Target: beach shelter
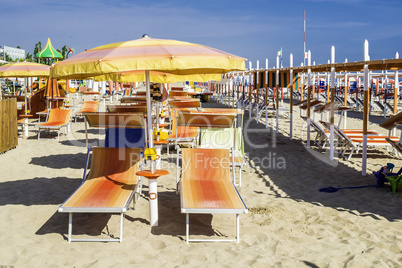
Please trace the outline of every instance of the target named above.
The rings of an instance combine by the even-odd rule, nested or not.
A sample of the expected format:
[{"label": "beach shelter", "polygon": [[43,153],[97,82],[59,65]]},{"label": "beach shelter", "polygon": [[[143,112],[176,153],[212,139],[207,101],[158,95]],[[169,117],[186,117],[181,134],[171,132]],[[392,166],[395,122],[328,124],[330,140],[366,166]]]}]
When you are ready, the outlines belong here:
[{"label": "beach shelter", "polygon": [[[151,102],[150,95],[150,71],[156,71],[176,75],[180,81],[186,80],[185,76],[192,75],[223,74],[232,71],[243,71],[245,68],[245,59],[220,50],[197,44],[173,40],[159,39],[153,39],[144,34],[143,38],[130,41],[109,44],[91,49],[83,52],[63,61],[56,63],[52,69],[52,78],[81,79],[103,75],[105,80],[113,80],[112,75],[123,72],[132,71],[140,71],[144,72],[146,84],[148,113],[147,117],[148,123],[149,133],[152,132]],[[149,147],[153,148],[153,142],[150,138]],[[107,78],[110,74],[111,78]]]},{"label": "beach shelter", "polygon": [[47,42],[44,48],[34,56],[39,59],[40,58],[63,58],[63,56],[55,49],[53,47],[51,43],[50,38],[48,38]]}]

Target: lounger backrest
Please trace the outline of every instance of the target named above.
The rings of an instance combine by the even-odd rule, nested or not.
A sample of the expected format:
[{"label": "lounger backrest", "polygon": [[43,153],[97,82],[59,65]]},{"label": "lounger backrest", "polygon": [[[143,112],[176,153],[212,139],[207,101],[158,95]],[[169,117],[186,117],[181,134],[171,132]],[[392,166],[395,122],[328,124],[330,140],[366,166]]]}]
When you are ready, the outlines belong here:
[{"label": "lounger backrest", "polygon": [[96,112],[98,109],[99,105],[99,101],[84,101],[81,109],[81,112]]},{"label": "lounger backrest", "polygon": [[174,109],[171,113],[172,113],[171,118],[172,122],[171,126],[172,130],[171,135],[173,138],[176,134],[176,129],[177,129],[178,137],[182,135],[186,135],[187,134],[191,136],[197,134],[198,134],[198,127],[194,127],[182,126],[177,126],[177,118],[178,114],[182,112],[183,111]]},{"label": "lounger backrest", "polygon": [[169,91],[182,91],[185,89],[182,87],[171,87],[171,90]]},{"label": "lounger backrest", "polygon": [[87,180],[100,179],[106,179],[111,181],[117,184],[126,184],[133,185],[137,183],[137,177],[135,174],[138,170],[138,166],[141,159],[140,154],[142,149],[136,148],[127,148],[123,149],[119,148],[108,148],[94,147],[93,149],[90,172],[87,177]]},{"label": "lounger backrest", "polygon": [[235,118],[236,118],[236,114],[214,113],[206,113],[198,112],[192,111],[194,112],[184,112],[178,113],[178,123],[177,121],[178,126],[187,126],[202,127],[229,128],[233,126]]},{"label": "lounger backrest", "polygon": [[[199,144],[200,148],[228,149],[233,148],[238,152],[240,152],[243,157],[244,155],[244,142],[242,132],[242,128],[238,127],[236,130],[236,143],[234,141],[234,128],[201,128],[200,133]],[[235,144],[237,145],[235,149]]]},{"label": "lounger backrest", "polygon": [[142,105],[108,105],[107,108],[108,112],[117,113],[147,113],[147,107]]},{"label": "lounger backrest", "polygon": [[185,107],[190,108],[201,107],[201,103],[200,103],[199,99],[192,99],[194,100],[177,101],[169,101],[169,105],[174,108],[178,108],[182,107],[183,108]]},{"label": "lounger backrest", "polygon": [[313,125],[313,127],[316,131],[325,135],[326,135],[326,134],[325,130],[321,128],[322,127],[318,125],[315,121],[311,120],[310,123],[312,127]]},{"label": "lounger backrest", "polygon": [[66,124],[69,123],[72,110],[67,110],[55,108],[50,110],[48,120],[47,122],[55,122],[60,123],[62,122]]},{"label": "lounger backrest", "polygon": [[[349,137],[337,126],[336,125],[332,125],[334,126],[334,134],[344,140],[345,140],[351,144],[353,144],[353,143]],[[329,123],[322,121],[319,122],[322,123],[328,130],[329,132],[330,128],[330,127]]]},{"label": "lounger backrest", "polygon": [[380,126],[388,130],[389,130],[397,126],[395,123],[397,122],[401,122],[402,120],[402,112],[399,112],[399,113],[380,124]]},{"label": "lounger backrest", "polygon": [[125,128],[145,128],[144,114],[140,113],[113,113],[97,112],[95,113],[84,113],[85,118],[86,116],[87,121],[91,127],[114,128],[118,127]]},{"label": "lounger backrest", "polygon": [[170,89],[169,94],[170,99],[171,97],[180,96],[186,96],[188,95],[187,92],[183,91],[177,91],[171,90]]},{"label": "lounger backrest", "polygon": [[184,148],[182,152],[182,180],[192,180],[215,181],[230,181],[230,158],[228,149],[204,149]]}]

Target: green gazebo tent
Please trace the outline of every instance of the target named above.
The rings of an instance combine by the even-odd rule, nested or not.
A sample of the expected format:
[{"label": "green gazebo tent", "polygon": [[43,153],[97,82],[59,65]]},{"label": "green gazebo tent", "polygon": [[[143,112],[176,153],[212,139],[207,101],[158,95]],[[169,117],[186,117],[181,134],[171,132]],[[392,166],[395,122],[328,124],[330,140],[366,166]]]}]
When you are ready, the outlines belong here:
[{"label": "green gazebo tent", "polygon": [[41,51],[36,54],[36,56],[38,59],[41,58],[63,58],[63,56],[58,51],[54,49],[51,43],[50,38],[48,38],[45,48],[41,50]]}]

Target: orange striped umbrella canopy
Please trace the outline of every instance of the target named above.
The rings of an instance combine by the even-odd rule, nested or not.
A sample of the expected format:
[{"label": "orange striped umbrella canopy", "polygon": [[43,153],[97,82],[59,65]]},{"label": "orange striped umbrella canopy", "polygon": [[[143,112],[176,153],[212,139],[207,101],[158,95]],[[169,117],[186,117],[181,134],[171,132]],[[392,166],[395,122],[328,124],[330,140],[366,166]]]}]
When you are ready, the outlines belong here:
[{"label": "orange striped umbrella canopy", "polygon": [[20,62],[7,64],[2,66],[0,66],[0,77],[14,77],[18,78],[25,77],[49,77],[50,73],[50,66],[42,64],[32,62],[28,62],[24,61],[25,62]]},{"label": "orange striped umbrella canopy", "polygon": [[245,68],[245,59],[223,51],[198,44],[173,40],[156,39],[145,37],[140,39],[130,41],[115,43],[97,47],[83,52],[63,61],[56,63],[52,69],[52,77],[58,78],[82,79],[101,75],[112,74],[130,71],[140,70],[145,71],[155,71],[177,75],[179,79],[184,80],[179,76],[202,74],[221,74],[233,71],[243,71]]}]

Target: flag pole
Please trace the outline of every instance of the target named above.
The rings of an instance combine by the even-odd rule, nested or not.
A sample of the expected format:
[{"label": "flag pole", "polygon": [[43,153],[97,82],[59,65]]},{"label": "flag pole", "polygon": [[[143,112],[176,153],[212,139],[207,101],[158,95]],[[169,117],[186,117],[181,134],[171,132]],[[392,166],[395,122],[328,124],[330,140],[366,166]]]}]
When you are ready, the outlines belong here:
[{"label": "flag pole", "polygon": [[306,65],[306,12],[304,9],[304,50],[303,61],[305,67]]}]

